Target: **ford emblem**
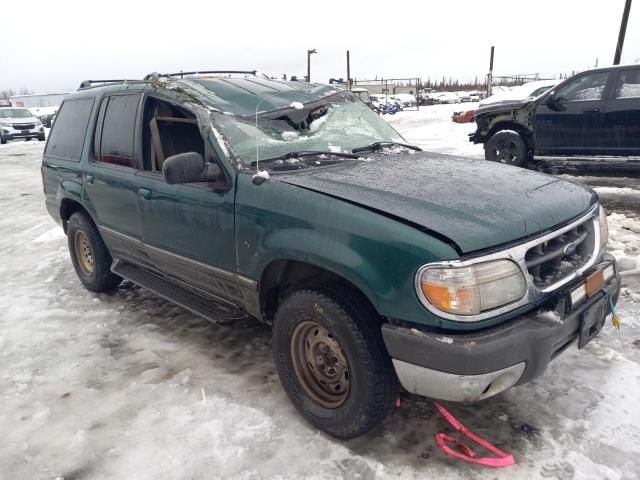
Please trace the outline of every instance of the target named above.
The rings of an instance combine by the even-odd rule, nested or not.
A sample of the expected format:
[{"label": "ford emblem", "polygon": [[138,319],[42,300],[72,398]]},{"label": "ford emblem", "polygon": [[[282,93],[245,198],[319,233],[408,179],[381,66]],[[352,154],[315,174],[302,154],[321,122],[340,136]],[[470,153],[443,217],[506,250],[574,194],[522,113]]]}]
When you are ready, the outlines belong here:
[{"label": "ford emblem", "polygon": [[569,242],[564,248],[563,252],[565,256],[569,256],[575,253],[576,249],[576,247],[574,243],[573,242]]}]

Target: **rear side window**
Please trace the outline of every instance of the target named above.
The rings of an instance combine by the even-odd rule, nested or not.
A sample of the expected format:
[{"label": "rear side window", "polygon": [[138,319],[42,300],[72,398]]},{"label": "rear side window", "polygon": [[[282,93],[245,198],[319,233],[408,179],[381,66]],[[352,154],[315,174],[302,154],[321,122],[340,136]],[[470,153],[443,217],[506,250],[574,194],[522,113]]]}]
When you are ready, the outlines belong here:
[{"label": "rear side window", "polygon": [[636,70],[626,70],[619,73],[616,89],[616,98],[640,98],[640,69]]},{"label": "rear side window", "polygon": [[64,101],[57,114],[55,122],[50,134],[49,140],[44,154],[70,160],[79,161],[81,156],[86,132],[93,103],[93,99],[88,98],[86,99],[68,100]]},{"label": "rear side window", "polygon": [[134,168],[134,131],[139,99],[139,95],[121,95],[111,96],[104,100],[101,106],[94,142],[94,153],[96,161]]}]

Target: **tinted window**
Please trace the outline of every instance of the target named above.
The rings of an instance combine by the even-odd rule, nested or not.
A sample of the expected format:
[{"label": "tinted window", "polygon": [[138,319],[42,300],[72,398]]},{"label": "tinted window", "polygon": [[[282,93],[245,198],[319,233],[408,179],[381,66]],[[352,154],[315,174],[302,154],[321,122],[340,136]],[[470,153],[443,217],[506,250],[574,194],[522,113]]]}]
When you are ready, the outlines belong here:
[{"label": "tinted window", "polygon": [[79,161],[81,156],[86,131],[93,103],[93,99],[65,100],[58,112],[55,122],[50,134],[46,149],[45,154],[58,157]]},{"label": "tinted window", "polygon": [[627,98],[640,97],[640,69],[638,70],[627,70],[620,72],[616,88],[616,98]]},{"label": "tinted window", "polygon": [[98,144],[94,148],[97,161],[130,167],[134,166],[133,156],[135,122],[139,99],[139,95],[119,95],[110,97],[101,104],[101,113],[104,107],[104,116],[100,115],[98,121],[102,120],[101,129],[102,133]]},{"label": "tinted window", "polygon": [[607,72],[598,72],[580,76],[559,89],[556,94],[556,98],[560,100],[569,101],[599,100],[602,98],[609,73]]}]

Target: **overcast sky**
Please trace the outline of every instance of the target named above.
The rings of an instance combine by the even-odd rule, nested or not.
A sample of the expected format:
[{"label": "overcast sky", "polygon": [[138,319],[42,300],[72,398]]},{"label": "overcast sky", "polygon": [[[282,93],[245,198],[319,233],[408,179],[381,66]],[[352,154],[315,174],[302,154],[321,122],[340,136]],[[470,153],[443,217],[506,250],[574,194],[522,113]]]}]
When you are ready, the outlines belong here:
[{"label": "overcast sky", "polygon": [[[420,76],[439,80],[444,75],[463,80],[482,78],[487,72],[490,45],[496,46],[495,74],[540,73],[543,77],[593,67],[597,58],[601,67],[612,63],[624,0],[459,0],[384,2],[339,1],[319,2],[265,0],[259,1],[234,0],[212,1],[173,0],[169,1],[106,0],[102,1],[33,0],[29,2],[2,2],[0,29],[3,44],[0,48],[0,89],[28,87],[39,92],[75,89],[84,78],[139,78],[152,71],[162,72],[195,69],[258,69],[271,75],[292,74],[303,76],[306,72],[306,49],[317,48],[318,54],[312,56],[312,80],[326,82],[331,77],[346,77],[345,50],[351,49],[352,78]],[[640,62],[640,0],[631,9],[622,63]]]}]

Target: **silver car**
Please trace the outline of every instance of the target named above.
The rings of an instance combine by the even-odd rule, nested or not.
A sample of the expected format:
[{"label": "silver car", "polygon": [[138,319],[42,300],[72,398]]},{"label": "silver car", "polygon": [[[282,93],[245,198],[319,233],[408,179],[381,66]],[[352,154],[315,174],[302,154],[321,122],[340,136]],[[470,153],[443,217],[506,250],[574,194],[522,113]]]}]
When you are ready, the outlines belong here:
[{"label": "silver car", "polygon": [[4,107],[0,109],[0,143],[4,144],[10,140],[22,138],[27,140],[32,138],[36,138],[40,141],[45,141],[45,132],[44,127],[38,118],[35,117],[27,108],[15,107]]}]

